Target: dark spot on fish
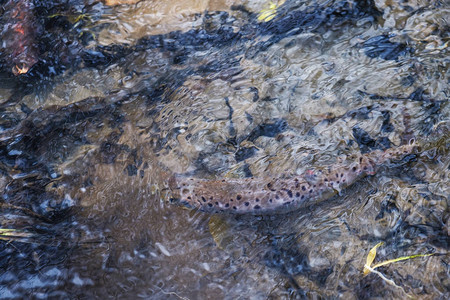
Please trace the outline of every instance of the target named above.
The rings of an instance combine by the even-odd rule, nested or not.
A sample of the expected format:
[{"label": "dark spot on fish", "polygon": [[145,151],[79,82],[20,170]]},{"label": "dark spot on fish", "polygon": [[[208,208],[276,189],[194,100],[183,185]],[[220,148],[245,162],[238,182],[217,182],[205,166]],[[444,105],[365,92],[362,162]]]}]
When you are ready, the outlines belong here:
[{"label": "dark spot on fish", "polygon": [[293,194],[291,190],[287,190],[287,193],[290,198],[294,197],[293,196]]},{"label": "dark spot on fish", "polygon": [[353,167],[352,170],[354,172],[358,169],[355,167]]},{"label": "dark spot on fish", "polygon": [[306,187],[304,186],[302,186],[302,190],[305,191],[306,191]]},{"label": "dark spot on fish", "polygon": [[344,177],[342,176],[345,174],[341,173],[340,177]]},{"label": "dark spot on fish", "polygon": [[274,196],[276,197],[274,198],[279,199],[279,196],[277,195]]},{"label": "dark spot on fish", "polygon": [[242,196],[241,195],[237,195],[236,199],[239,200],[243,199],[242,198]]},{"label": "dark spot on fish", "polygon": [[300,197],[300,193],[298,191],[296,194],[296,197]]},{"label": "dark spot on fish", "polygon": [[188,198],[187,196],[187,199],[191,200],[191,199],[190,195]]},{"label": "dark spot on fish", "polygon": [[245,206],[249,206],[250,203],[249,202],[245,202]]},{"label": "dark spot on fish", "polygon": [[311,189],[310,188],[309,193],[312,193],[314,191]]},{"label": "dark spot on fish", "polygon": [[336,174],[336,178],[339,178],[339,176],[336,172],[335,176]]},{"label": "dark spot on fish", "polygon": [[256,198],[255,201],[258,202],[261,200],[258,198]]},{"label": "dark spot on fish", "polygon": [[341,181],[336,181],[337,184],[341,183],[339,182]]},{"label": "dark spot on fish", "polygon": [[305,195],[302,195],[301,198],[302,201],[305,197]]},{"label": "dark spot on fish", "polygon": [[328,182],[328,179],[326,178],[323,180],[326,182]]},{"label": "dark spot on fish", "polygon": [[284,203],[282,204],[284,205],[288,205],[292,202],[289,201]]},{"label": "dark spot on fish", "polygon": [[237,210],[237,207],[235,206],[232,207],[234,208],[232,209]]},{"label": "dark spot on fish", "polygon": [[254,209],[260,209],[260,206],[258,205],[256,205],[255,204]]},{"label": "dark spot on fish", "polygon": [[207,201],[205,197],[202,196],[201,198],[203,202],[206,202]]},{"label": "dark spot on fish", "polygon": [[271,199],[269,199],[269,202],[272,203],[274,201]]},{"label": "dark spot on fish", "polygon": [[313,188],[316,188],[316,185],[313,185]]},{"label": "dark spot on fish", "polygon": [[213,204],[209,203],[208,202],[208,207],[213,207]]},{"label": "dark spot on fish", "polygon": [[226,203],[225,206],[227,208],[231,205],[228,203]]},{"label": "dark spot on fish", "polygon": [[295,188],[297,189],[301,186],[300,185],[297,181],[295,184]]},{"label": "dark spot on fish", "polygon": [[218,202],[214,202],[216,203],[214,204],[218,206],[220,204]]},{"label": "dark spot on fish", "polygon": [[365,165],[363,169],[366,170],[369,168],[366,166]]},{"label": "dark spot on fish", "polygon": [[233,199],[230,199],[230,202],[233,202]]}]

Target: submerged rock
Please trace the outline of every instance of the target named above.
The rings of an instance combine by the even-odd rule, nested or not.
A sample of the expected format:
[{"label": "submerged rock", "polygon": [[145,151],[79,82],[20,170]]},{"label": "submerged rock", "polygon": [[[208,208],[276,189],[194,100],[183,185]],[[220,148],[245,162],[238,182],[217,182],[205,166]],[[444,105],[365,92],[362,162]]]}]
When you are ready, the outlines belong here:
[{"label": "submerged rock", "polygon": [[373,37],[364,42],[363,45],[366,55],[372,58],[379,57],[386,60],[397,60],[400,56],[404,56],[411,52],[411,48],[408,48],[406,44],[394,42],[390,41],[390,37],[387,35],[381,35],[379,36]]}]

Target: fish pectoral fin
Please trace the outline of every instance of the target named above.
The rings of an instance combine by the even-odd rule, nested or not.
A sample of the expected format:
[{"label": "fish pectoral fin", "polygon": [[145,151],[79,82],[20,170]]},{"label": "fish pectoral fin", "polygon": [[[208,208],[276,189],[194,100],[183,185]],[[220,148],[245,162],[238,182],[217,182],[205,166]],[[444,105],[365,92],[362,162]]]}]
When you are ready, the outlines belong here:
[{"label": "fish pectoral fin", "polygon": [[342,194],[343,188],[342,188],[337,184],[334,183],[331,188],[335,191],[335,193],[339,195],[340,197]]}]

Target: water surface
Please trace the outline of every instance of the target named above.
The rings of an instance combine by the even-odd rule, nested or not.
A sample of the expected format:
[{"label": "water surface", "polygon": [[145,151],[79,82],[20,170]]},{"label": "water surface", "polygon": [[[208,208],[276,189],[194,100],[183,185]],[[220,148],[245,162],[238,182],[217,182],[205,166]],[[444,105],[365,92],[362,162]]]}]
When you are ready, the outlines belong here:
[{"label": "water surface", "polygon": [[[448,298],[449,198],[448,19],[450,7],[440,1],[348,1],[287,1],[279,7],[273,20],[257,20],[258,13],[270,5],[264,1],[176,1],[142,1],[136,4],[110,7],[97,3],[58,8],[63,15],[84,13],[90,20],[61,29],[58,24],[48,28],[48,33],[73,41],[70,52],[58,52],[70,63],[56,73],[17,78],[5,71],[0,94],[2,119],[1,148],[2,228],[27,229],[35,234],[34,240],[1,242],[0,294],[4,298],[122,298],[181,299],[388,298]],[[166,182],[172,173],[208,179],[258,177],[290,178],[314,167],[330,166],[355,154],[401,145],[413,139],[422,146],[415,160],[386,167],[322,203],[283,215],[246,216],[212,215],[171,205]],[[414,254],[434,253],[445,254],[394,263],[378,270],[402,288],[394,287],[375,274],[361,275],[369,249],[383,240],[376,262]],[[49,53],[43,68],[54,67]],[[92,35],[82,43],[79,35]],[[24,209],[5,208],[7,203]],[[63,67],[65,59],[56,61]]]}]

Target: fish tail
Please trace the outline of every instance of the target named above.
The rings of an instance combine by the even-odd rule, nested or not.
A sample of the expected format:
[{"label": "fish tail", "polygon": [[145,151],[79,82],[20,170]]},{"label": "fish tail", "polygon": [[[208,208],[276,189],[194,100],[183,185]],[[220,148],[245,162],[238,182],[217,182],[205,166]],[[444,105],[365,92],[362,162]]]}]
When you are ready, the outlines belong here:
[{"label": "fish tail", "polygon": [[394,148],[390,148],[386,150],[379,153],[379,150],[373,152],[369,154],[369,158],[376,167],[380,166],[384,164],[393,164],[399,166],[416,159],[419,147],[419,145],[412,139],[409,143]]}]

